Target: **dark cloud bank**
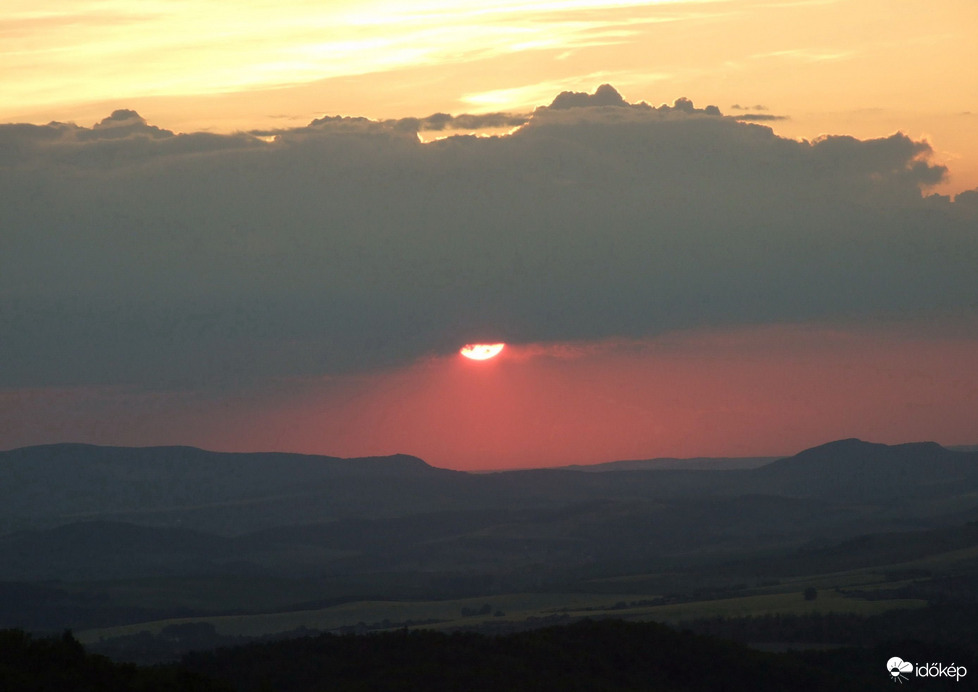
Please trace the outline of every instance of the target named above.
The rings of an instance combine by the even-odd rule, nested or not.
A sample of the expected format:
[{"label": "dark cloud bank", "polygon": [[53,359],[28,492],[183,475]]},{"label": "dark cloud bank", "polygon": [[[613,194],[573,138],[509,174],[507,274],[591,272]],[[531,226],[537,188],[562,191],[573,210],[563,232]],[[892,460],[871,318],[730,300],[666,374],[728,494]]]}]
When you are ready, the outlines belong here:
[{"label": "dark cloud bank", "polygon": [[866,318],[913,318],[933,313],[974,315],[978,299],[978,192],[964,193],[955,201],[921,193],[947,173],[929,160],[929,146],[900,135],[867,141],[841,136],[800,143],[685,100],[657,108],[626,103],[608,86],[591,95],[563,93],[508,137],[455,136],[421,145],[417,130],[517,126],[527,118],[498,114],[377,122],[352,118],[323,118],[304,128],[273,133],[179,135],[149,125],[133,111],[118,111],[91,129],[64,124],[0,126],[0,387],[132,382],[152,385],[352,371],[403,362],[479,339],[530,341],[650,335],[689,327]]}]

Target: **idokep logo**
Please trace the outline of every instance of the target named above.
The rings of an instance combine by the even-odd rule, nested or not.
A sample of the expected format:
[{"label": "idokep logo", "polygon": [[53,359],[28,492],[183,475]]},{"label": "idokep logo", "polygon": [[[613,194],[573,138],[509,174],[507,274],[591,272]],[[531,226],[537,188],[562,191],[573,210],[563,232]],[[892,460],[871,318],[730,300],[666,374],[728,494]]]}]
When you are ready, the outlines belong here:
[{"label": "idokep logo", "polygon": [[957,666],[953,663],[946,665],[939,663],[925,663],[917,665],[897,657],[892,657],[887,662],[887,669],[893,681],[901,684],[908,679],[910,675],[922,678],[954,678],[957,683],[967,675],[967,669],[963,666]]},{"label": "idokep logo", "polygon": [[909,679],[906,674],[913,673],[913,664],[905,661],[898,657],[893,657],[887,661],[887,667],[894,682],[899,682],[900,684]]}]

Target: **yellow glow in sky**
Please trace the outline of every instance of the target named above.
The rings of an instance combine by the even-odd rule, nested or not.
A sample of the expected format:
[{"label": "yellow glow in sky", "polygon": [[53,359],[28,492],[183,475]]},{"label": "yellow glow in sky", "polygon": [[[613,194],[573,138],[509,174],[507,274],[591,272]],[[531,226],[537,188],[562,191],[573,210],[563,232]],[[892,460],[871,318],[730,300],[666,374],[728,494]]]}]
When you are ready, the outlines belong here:
[{"label": "yellow glow in sky", "polygon": [[498,110],[525,111],[549,101],[561,89],[592,91],[600,82],[611,82],[631,101],[645,100],[655,105],[686,95],[699,105],[715,104],[729,114],[733,106],[759,106],[788,119],[770,123],[780,134],[809,138],[825,132],[881,137],[899,129],[916,138],[927,136],[952,168],[952,189],[978,186],[978,40],[978,3],[973,0],[517,0],[391,2],[383,0],[146,0],[6,0],[0,9],[0,122],[74,120],[87,125],[119,107],[136,108],[154,124],[179,130],[206,129],[221,131],[302,124],[325,113],[385,117]]},{"label": "yellow glow in sky", "polygon": [[0,52],[5,78],[5,110],[11,113],[68,103],[136,96],[201,94],[294,84],[347,75],[382,72],[397,68],[470,61],[513,52],[548,50],[570,50],[579,45],[612,44],[628,40],[629,32],[606,34],[602,30],[621,22],[594,14],[590,18],[570,15],[682,4],[682,0],[557,0],[522,3],[511,0],[464,4],[432,1],[412,3],[293,0],[281,3],[264,0],[161,0],[137,3],[108,0],[14,0],[4,5],[0,27],[4,39]]}]

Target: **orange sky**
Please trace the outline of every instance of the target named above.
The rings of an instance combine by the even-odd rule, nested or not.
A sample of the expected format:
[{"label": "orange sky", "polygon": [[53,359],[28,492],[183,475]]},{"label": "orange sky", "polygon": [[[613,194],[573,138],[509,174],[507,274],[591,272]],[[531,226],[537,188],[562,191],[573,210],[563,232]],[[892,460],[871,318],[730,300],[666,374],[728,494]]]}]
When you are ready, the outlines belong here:
[{"label": "orange sky", "polygon": [[[303,145],[284,140],[259,155],[240,142],[242,159],[267,166],[245,170],[234,158],[220,159],[216,177],[172,157],[118,174],[111,156],[79,175],[33,140],[23,150],[41,153],[0,185],[51,195],[33,207],[22,196],[10,217],[19,223],[0,271],[0,319],[20,318],[22,372],[0,372],[0,447],[66,441],[112,444],[190,444],[219,450],[279,450],[351,456],[405,452],[454,469],[540,466],[662,456],[780,455],[846,436],[893,443],[927,439],[946,444],[976,444],[978,353],[968,260],[977,247],[969,230],[976,203],[923,200],[899,182],[927,172],[897,137],[865,147],[842,143],[816,161],[857,177],[845,156],[866,157],[869,179],[915,198],[905,229],[896,211],[868,229],[823,169],[798,208],[827,215],[771,238],[729,234],[725,216],[698,236],[699,213],[711,207],[794,227],[793,201],[765,206],[782,188],[767,181],[740,208],[708,186],[684,191],[665,187],[650,213],[644,188],[615,205],[597,188],[570,195],[544,123],[521,139],[533,150],[514,154],[496,139],[499,162],[459,169],[450,147],[409,143],[432,157],[397,148],[401,168],[358,171],[366,148],[332,158],[335,201],[318,184],[319,164],[301,169]],[[292,128],[333,113],[378,119],[448,113],[530,112],[566,90],[591,92],[609,82],[630,102],[715,104],[727,115],[754,114],[781,136],[809,140],[826,133],[876,139],[900,131],[933,147],[930,163],[947,165],[947,179],[926,190],[954,195],[978,187],[978,3],[973,0],[527,0],[389,2],[384,0],[6,0],[0,14],[0,123],[65,121],[88,127],[118,109],[135,109],[152,125],[180,132]],[[594,342],[511,343],[498,359],[476,364],[450,353],[445,341],[506,336],[465,333],[466,318],[429,314],[465,301],[441,299],[481,271],[494,291],[471,297],[473,327],[519,322],[498,277],[514,276],[539,293],[525,314],[553,318],[552,334],[598,334]],[[145,353],[204,372],[212,365],[241,375],[241,382],[167,386],[134,376]],[[696,317],[703,301],[726,306],[730,285],[761,303],[792,284],[785,300],[803,316],[789,325],[791,310]],[[199,312],[202,350],[177,354],[187,333],[154,341],[163,328],[154,323],[140,346],[119,346],[158,314],[186,332],[178,311],[186,304]],[[332,362],[278,369],[281,352],[326,354],[363,352],[373,368],[390,341],[405,352],[380,372]],[[603,286],[609,276],[632,272],[593,330],[569,331],[564,319]],[[618,188],[631,184],[625,162],[602,169],[606,145],[596,138],[579,164],[592,182],[614,168]],[[373,322],[399,336],[357,331],[356,319],[331,303],[336,286],[350,293]],[[357,197],[350,170],[369,180],[410,182],[395,194]],[[408,164],[431,172],[432,199],[416,203]],[[461,219],[484,218],[511,246],[495,248],[476,222],[456,231],[452,203]],[[522,170],[539,162],[552,210],[531,193],[541,180],[494,173]],[[349,202],[353,227],[316,227],[325,212]],[[600,335],[642,333],[614,319],[640,310],[650,337],[625,340]],[[240,353],[210,352],[226,329],[244,334]],[[430,244],[405,245],[398,215],[415,210],[413,233]],[[789,276],[811,256],[830,269],[829,277]],[[543,224],[528,242],[515,231],[509,212]],[[108,127],[145,134],[146,124],[124,111]],[[362,230],[359,201],[373,214],[375,237],[348,239]],[[265,310],[220,313],[224,294]],[[682,166],[685,148],[640,170]],[[876,326],[839,322],[847,314],[881,314]],[[549,296],[549,267],[569,289],[568,295]],[[929,212],[947,221],[947,234],[929,233]],[[567,210],[589,194],[594,206],[579,217]],[[765,171],[771,149],[760,147],[752,171]],[[482,198],[466,186],[466,176],[493,188]],[[807,290],[833,295],[824,314]],[[88,351],[55,348],[77,336]],[[785,178],[810,172],[795,158]],[[647,214],[661,210],[659,226],[646,230]],[[875,151],[897,151],[891,170]],[[415,316],[436,326],[411,334]],[[71,131],[58,146],[84,148]],[[719,174],[741,180],[737,161]],[[417,287],[405,277],[416,272],[431,280]],[[636,259],[648,253],[649,279]],[[578,230],[568,243],[559,224]],[[565,132],[567,152],[581,143]],[[517,271],[508,252],[531,268]],[[10,128],[12,141],[32,128]],[[842,262],[827,262],[837,243]],[[253,188],[249,173],[269,184]]]},{"label": "orange sky", "polygon": [[439,466],[488,469],[527,465],[547,466],[649,457],[788,455],[828,440],[859,437],[890,443],[936,438],[947,444],[967,444],[974,439],[973,413],[978,409],[978,387],[969,373],[978,372],[978,354],[972,340],[951,335],[923,340],[889,329],[880,330],[773,327],[753,330],[683,333],[646,341],[512,347],[492,361],[477,364],[455,356],[430,359],[398,372],[324,386],[308,383],[307,394],[277,408],[266,403],[228,422],[221,432],[209,431],[211,447],[267,448],[269,436],[297,452],[328,448],[342,454],[411,452]]},{"label": "orange sky", "polygon": [[0,11],[0,121],[45,123],[54,119],[89,125],[117,108],[134,108],[155,125],[182,131],[203,129],[217,131],[302,125],[324,114],[360,115],[373,118],[421,116],[436,112],[526,111],[548,102],[561,90],[591,91],[600,83],[613,83],[629,101],[659,104],[684,96],[701,105],[714,104],[730,114],[736,105],[788,118],[771,123],[779,134],[809,139],[825,132],[875,138],[900,130],[915,138],[928,138],[952,175],[939,189],[948,193],[978,187],[978,42],[974,41],[978,5],[972,0],[518,0],[392,2],[388,0],[152,0],[136,3],[113,0],[7,0]]},{"label": "orange sky", "polygon": [[1,404],[10,411],[8,447],[58,440],[127,445],[186,444],[226,451],[274,450],[349,456],[411,453],[434,465],[466,470],[548,466],[653,457],[788,455],[830,440],[855,437],[893,444],[926,439],[949,445],[975,443],[974,413],[978,408],[978,356],[973,335],[950,328],[923,339],[900,327],[840,328],[781,326],[747,330],[686,332],[644,341],[510,346],[496,359],[477,363],[455,355],[428,358],[401,369],[370,374],[286,380],[258,391],[214,393],[140,391],[122,387],[24,390],[7,393]]}]

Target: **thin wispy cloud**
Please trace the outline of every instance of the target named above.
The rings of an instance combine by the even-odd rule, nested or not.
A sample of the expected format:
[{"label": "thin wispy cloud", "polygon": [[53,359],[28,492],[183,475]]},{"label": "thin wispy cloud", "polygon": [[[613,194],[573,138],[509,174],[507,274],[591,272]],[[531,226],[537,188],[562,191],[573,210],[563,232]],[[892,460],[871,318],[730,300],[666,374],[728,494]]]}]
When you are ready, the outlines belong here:
[{"label": "thin wispy cloud", "polygon": [[814,62],[835,61],[848,59],[857,55],[857,51],[851,50],[809,49],[790,49],[757,54],[750,56],[754,59],[784,58],[808,62]]},{"label": "thin wispy cloud", "polygon": [[[130,3],[46,1],[8,5],[0,32],[5,38],[0,54],[7,77],[5,99],[35,103],[44,89],[50,102],[78,99],[94,100],[128,96],[225,91],[390,70],[415,65],[475,60],[498,54],[531,50],[561,50],[625,40],[629,37],[616,32],[620,19],[592,15],[582,21],[575,14],[676,6],[689,2],[620,1],[602,2],[596,0],[545,2],[528,5],[501,0],[472,6],[431,2],[407,7],[402,3],[259,2],[143,3],[135,10]],[[34,87],[41,78],[49,81],[42,87]]]}]

